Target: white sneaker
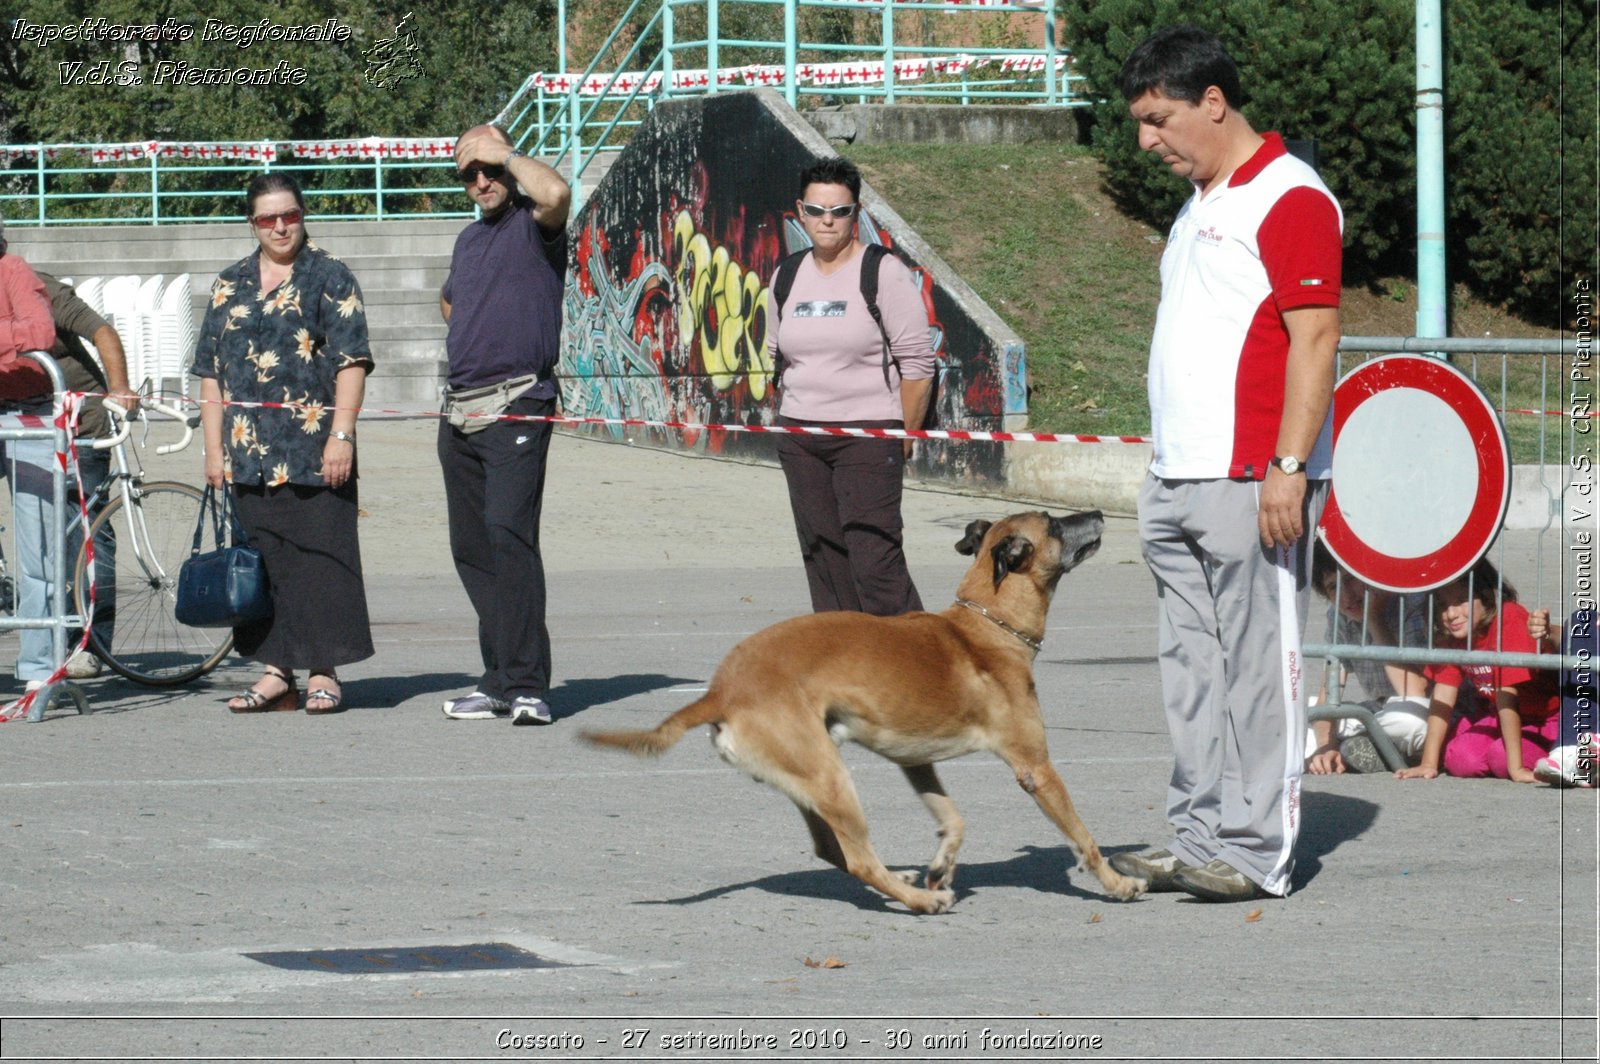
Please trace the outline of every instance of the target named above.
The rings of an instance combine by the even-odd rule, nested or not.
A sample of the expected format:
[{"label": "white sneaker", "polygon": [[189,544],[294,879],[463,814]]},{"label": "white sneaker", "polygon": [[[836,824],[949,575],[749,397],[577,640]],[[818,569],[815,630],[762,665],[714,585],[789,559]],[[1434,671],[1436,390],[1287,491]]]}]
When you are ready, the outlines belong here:
[{"label": "white sneaker", "polygon": [[1532,770],[1536,779],[1555,786],[1585,788],[1595,787],[1596,751],[1592,747],[1581,756],[1579,749],[1575,744],[1553,748],[1550,755],[1538,761]]},{"label": "white sneaker", "polygon": [[449,700],[443,703],[443,711],[446,716],[453,719],[488,719],[505,716],[510,713],[510,705],[503,700],[479,691],[475,691],[468,695]]},{"label": "white sneaker", "polygon": [[553,722],[552,714],[548,705],[540,698],[529,696],[521,696],[512,701],[512,725],[547,725]]},{"label": "white sneaker", "polygon": [[65,675],[67,679],[76,680],[95,679],[101,675],[104,667],[100,659],[91,651],[86,648],[73,654],[67,661]]}]

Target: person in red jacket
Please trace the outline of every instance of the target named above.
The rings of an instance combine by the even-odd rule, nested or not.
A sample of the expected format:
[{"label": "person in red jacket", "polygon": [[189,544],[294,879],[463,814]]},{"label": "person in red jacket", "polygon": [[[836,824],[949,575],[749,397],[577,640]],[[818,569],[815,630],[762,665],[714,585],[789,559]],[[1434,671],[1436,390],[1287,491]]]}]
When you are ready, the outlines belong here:
[{"label": "person in red jacket", "polygon": [[[3,470],[11,487],[19,573],[17,611],[19,617],[47,617],[50,585],[46,532],[55,521],[48,477],[54,461],[54,447],[48,440],[17,440],[0,442]],[[48,351],[55,342],[55,327],[45,286],[24,260],[8,251],[3,224],[0,220],[0,414],[22,413],[17,401],[37,393],[42,371],[34,361],[17,357],[24,351]],[[41,688],[55,668],[50,631],[42,629],[25,629],[20,632],[16,676],[34,690]]]},{"label": "person in red jacket", "polygon": [[9,367],[22,351],[47,350],[54,344],[55,331],[49,303],[43,284],[28,264],[18,256],[8,253],[3,219],[0,219],[0,367]]}]

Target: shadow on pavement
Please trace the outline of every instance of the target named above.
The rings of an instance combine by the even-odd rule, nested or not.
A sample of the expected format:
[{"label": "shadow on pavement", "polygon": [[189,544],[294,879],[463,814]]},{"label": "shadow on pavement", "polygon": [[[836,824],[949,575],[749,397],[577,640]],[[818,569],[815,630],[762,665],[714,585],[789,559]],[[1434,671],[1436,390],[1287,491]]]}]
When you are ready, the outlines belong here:
[{"label": "shadow on pavement", "polygon": [[[555,720],[569,718],[595,707],[623,700],[630,697],[683,684],[700,684],[704,678],[675,677],[662,674],[624,674],[605,677],[565,680],[550,692],[552,715]],[[691,703],[698,695],[684,694],[682,706]],[[662,716],[679,709],[681,705],[672,705]]]},{"label": "shadow on pavement", "polygon": [[[1026,888],[1044,893],[1068,895],[1091,900],[1108,900],[1090,874],[1088,878],[1093,887],[1081,887],[1066,873],[1075,867],[1080,878],[1085,875],[1068,846],[1027,846],[1009,860],[958,865],[955,876],[956,904],[973,893],[992,888]],[[914,915],[844,872],[827,866],[785,873],[717,887],[684,897],[635,901],[636,905],[692,905],[753,888],[777,895],[847,902],[859,909]]]}]

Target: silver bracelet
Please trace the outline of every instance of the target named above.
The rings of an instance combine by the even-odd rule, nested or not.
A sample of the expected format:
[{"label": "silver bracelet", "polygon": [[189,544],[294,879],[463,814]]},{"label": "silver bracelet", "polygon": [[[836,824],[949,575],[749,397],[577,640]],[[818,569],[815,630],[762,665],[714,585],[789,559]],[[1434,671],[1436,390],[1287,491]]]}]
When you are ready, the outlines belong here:
[{"label": "silver bracelet", "polygon": [[332,430],[329,434],[331,438],[343,441],[349,443],[354,446],[356,442],[355,434],[338,430]]}]

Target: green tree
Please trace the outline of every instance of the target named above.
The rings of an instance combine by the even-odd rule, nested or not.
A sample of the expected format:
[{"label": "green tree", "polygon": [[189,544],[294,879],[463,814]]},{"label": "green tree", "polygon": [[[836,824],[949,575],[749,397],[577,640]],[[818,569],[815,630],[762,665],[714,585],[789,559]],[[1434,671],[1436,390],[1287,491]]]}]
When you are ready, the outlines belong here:
[{"label": "green tree", "polygon": [[[1446,0],[1447,221],[1453,280],[1541,324],[1556,324],[1564,313],[1561,293],[1575,275],[1595,276],[1595,12],[1584,0]],[[1318,141],[1321,174],[1339,198],[1346,218],[1346,278],[1358,282],[1415,269],[1415,8],[1411,0],[1313,0],[1293,5],[1241,0],[1208,11],[1202,23],[1222,40],[1238,62],[1247,98],[1244,108],[1255,127]],[[1066,0],[1067,40],[1100,102],[1093,111],[1092,145],[1107,164],[1108,187],[1125,212],[1164,228],[1190,191],[1153,157],[1140,152],[1115,79],[1126,54],[1155,27],[1196,20],[1193,8],[1176,0]]]},{"label": "green tree", "polygon": [[[0,52],[0,136],[11,142],[70,142],[160,139],[230,139],[450,135],[496,114],[529,73],[555,65],[555,0],[538,0],[488,8],[452,0],[416,8],[405,0],[282,0],[271,6],[241,0],[29,0],[26,22],[44,26],[80,26],[85,18],[104,18],[111,24],[159,25],[168,20],[195,30],[191,38],[127,44],[98,40],[56,41],[45,46],[15,36],[16,19],[7,19]],[[281,62],[306,72],[304,83],[266,86],[196,85],[157,78],[161,62],[187,63],[196,68],[270,68]],[[369,82],[363,52],[394,32],[406,13],[420,48],[421,76],[384,85]],[[309,26],[335,19],[352,33],[348,41],[297,42],[258,40],[245,47],[225,40],[203,40],[208,19],[240,28],[258,25],[264,16],[280,26]],[[81,63],[88,69],[105,60],[136,63],[140,85],[63,84],[64,64]]]},{"label": "green tree", "polygon": [[[1245,112],[1257,129],[1275,129],[1288,138],[1317,141],[1320,172],[1341,201],[1346,221],[1347,267],[1374,267],[1383,261],[1405,229],[1406,217],[1390,209],[1395,200],[1414,195],[1414,176],[1407,158],[1414,100],[1408,0],[1362,0],[1285,5],[1263,0],[1240,0],[1209,11],[1203,25],[1221,39],[1240,66]],[[1117,75],[1127,54],[1156,27],[1194,21],[1193,7],[1178,0],[1068,0],[1066,42],[1100,102],[1095,105],[1091,143],[1107,164],[1108,189],[1125,212],[1163,231],[1192,191],[1153,156],[1138,150],[1134,127],[1117,86]]]},{"label": "green tree", "polygon": [[1560,309],[1574,276],[1595,277],[1596,95],[1594,5],[1577,1],[1508,3],[1504,0],[1451,0],[1447,7],[1447,189],[1450,223],[1448,239],[1452,269],[1478,293],[1549,321]]}]

